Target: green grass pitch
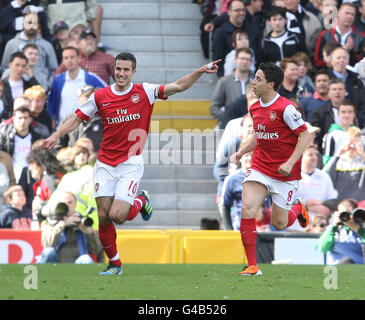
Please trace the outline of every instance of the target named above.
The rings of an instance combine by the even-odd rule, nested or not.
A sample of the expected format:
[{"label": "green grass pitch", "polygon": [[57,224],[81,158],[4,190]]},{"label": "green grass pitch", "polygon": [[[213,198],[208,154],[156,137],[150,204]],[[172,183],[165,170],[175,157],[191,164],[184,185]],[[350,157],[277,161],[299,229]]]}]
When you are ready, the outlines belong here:
[{"label": "green grass pitch", "polygon": [[237,272],[243,268],[239,265],[221,265],[173,264],[161,265],[127,264],[123,266],[123,276],[101,276],[97,274],[105,268],[104,264],[86,265],[61,264],[31,265],[32,272],[26,269],[27,265],[11,265],[0,265],[0,281],[1,285],[0,300],[29,300],[33,299],[48,300],[152,300],[271,300],[365,300],[365,265],[346,265],[336,266],[329,274],[326,270],[326,266],[308,265],[275,265],[265,264],[259,265],[264,276],[250,277],[237,276]]}]

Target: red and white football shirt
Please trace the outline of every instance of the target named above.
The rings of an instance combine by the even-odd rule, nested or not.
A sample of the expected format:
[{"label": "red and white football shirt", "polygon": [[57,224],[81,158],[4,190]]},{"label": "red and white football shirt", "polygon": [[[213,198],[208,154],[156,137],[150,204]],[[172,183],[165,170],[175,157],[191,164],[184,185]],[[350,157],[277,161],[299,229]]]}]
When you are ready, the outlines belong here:
[{"label": "red and white football shirt", "polygon": [[291,101],[277,94],[273,100],[264,104],[261,99],[252,105],[249,111],[253,120],[254,128],[257,140],[257,144],[253,154],[252,164],[252,168],[274,179],[282,181],[301,180],[301,157],[293,167],[290,178],[278,173],[278,168],[289,159],[293,152],[297,143],[299,134],[307,129],[300,113],[296,109]]},{"label": "red and white football shirt", "polygon": [[132,83],[130,87],[122,93],[115,90],[113,85],[100,89],[91,95],[87,102],[81,106],[75,112],[78,117],[87,122],[97,111],[103,120],[103,137],[98,154],[98,159],[102,162],[112,166],[116,166],[132,156],[142,154],[143,148],[146,142],[149,130],[150,121],[153,109],[154,103],[157,98],[163,99],[164,85],[148,84],[150,83],[136,84]]}]

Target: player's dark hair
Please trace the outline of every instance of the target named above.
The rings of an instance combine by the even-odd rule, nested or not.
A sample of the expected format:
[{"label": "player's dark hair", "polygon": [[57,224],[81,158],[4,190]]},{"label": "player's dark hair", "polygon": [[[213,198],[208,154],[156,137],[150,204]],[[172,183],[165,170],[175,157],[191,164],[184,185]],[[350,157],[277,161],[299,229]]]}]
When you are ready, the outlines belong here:
[{"label": "player's dark hair", "polygon": [[284,74],[283,70],[278,66],[275,64],[271,62],[266,62],[268,63],[261,63],[258,68],[259,69],[264,73],[267,82],[274,82],[274,87],[272,88],[276,91],[277,91],[283,80]]},{"label": "player's dark hair", "polygon": [[123,53],[119,53],[115,58],[115,63],[118,60],[122,60],[131,61],[132,63],[132,70],[135,70],[136,68],[136,60],[135,56],[131,53],[127,52],[121,52]]}]

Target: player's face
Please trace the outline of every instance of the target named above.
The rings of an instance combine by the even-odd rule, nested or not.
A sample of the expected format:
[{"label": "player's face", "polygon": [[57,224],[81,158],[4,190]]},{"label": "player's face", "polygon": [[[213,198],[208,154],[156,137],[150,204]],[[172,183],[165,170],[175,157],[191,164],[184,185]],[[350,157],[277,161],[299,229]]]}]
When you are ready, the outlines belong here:
[{"label": "player's face", "polygon": [[115,77],[115,82],[120,91],[123,91],[128,88],[136,71],[132,66],[132,62],[128,60],[117,60],[115,66],[115,74],[114,79]]},{"label": "player's face", "polygon": [[269,85],[266,79],[265,75],[262,70],[259,69],[256,73],[254,78],[252,81],[252,83],[254,94],[258,96],[258,97],[262,97],[267,91],[269,89]]}]

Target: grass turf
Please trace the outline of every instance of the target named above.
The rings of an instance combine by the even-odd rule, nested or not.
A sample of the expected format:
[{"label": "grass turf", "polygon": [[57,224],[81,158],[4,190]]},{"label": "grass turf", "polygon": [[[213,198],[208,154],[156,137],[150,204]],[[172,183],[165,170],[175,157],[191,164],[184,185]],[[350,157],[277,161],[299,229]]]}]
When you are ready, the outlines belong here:
[{"label": "grass turf", "polygon": [[[337,278],[337,289],[325,289],[325,283],[328,275],[325,271],[325,266],[305,265],[276,265],[264,264],[259,266],[263,272],[263,276],[251,277],[238,276],[237,272],[241,270],[243,266],[235,265],[211,265],[179,264],[155,265],[127,264],[123,266],[123,276],[101,276],[97,274],[105,268],[103,264],[87,265],[61,264],[34,265],[38,278],[29,278],[36,277],[34,273],[25,272],[26,265],[11,265],[0,265],[1,300],[27,300],[31,299],[64,300],[113,300],[117,299],[142,300],[253,300],[326,300],[349,299],[361,300],[365,299],[365,265],[346,265],[336,266]],[[24,284],[37,284],[37,289],[26,289]]]}]

